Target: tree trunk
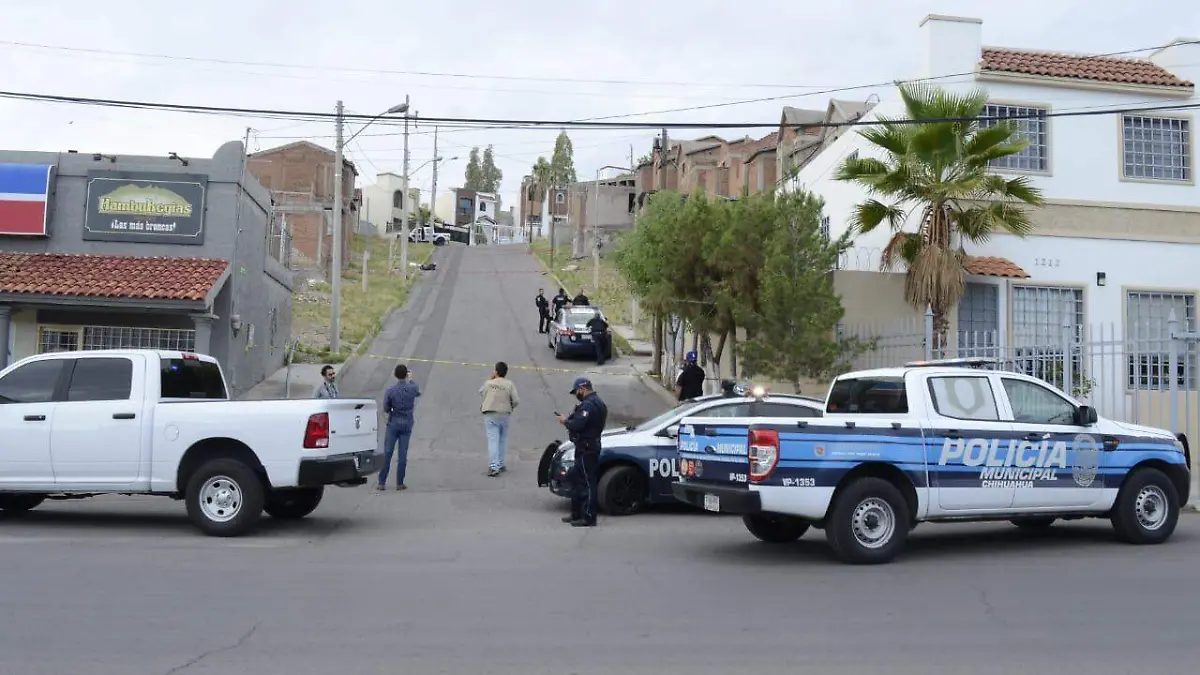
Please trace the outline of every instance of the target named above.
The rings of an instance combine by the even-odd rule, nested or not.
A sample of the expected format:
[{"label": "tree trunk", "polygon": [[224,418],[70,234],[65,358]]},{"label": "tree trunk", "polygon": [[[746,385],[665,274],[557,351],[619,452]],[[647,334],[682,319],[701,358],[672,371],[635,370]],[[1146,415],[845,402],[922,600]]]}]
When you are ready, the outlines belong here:
[{"label": "tree trunk", "polygon": [[737,328],[736,323],[731,323],[730,337],[731,377],[736,380],[737,378],[738,365],[737,354],[737,339],[736,334]]},{"label": "tree trunk", "polygon": [[946,310],[935,307],[933,309],[933,354],[934,358],[948,358],[946,351],[949,347],[948,335],[949,329],[949,321]]},{"label": "tree trunk", "polygon": [[655,311],[652,317],[652,331],[654,347],[653,368],[654,373],[661,376],[663,369],[663,326],[661,312]]}]

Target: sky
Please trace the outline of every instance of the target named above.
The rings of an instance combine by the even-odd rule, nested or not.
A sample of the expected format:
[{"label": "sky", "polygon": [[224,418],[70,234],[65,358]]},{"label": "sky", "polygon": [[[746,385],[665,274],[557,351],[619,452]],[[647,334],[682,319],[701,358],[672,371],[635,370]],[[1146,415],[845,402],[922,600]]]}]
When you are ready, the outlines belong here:
[{"label": "sky", "polygon": [[[1190,0],[988,0],[848,0],[820,3],[773,0],[611,0],[601,3],[570,3],[535,0],[426,2],[373,0],[269,2],[265,0],[182,2],[51,0],[0,0],[0,87],[1,91],[215,106],[332,113],[339,98],[348,112],[373,116],[407,99],[420,117],[558,121],[613,116],[632,122],[762,123],[760,128],[718,131],[728,138],[770,134],[784,105],[824,109],[833,88],[889,82],[914,75],[917,67],[919,21],[930,13],[980,18],[984,45],[1092,53],[1157,47],[1177,37],[1200,37],[1200,9]],[[250,152],[305,139],[333,148],[333,122],[172,113],[0,99],[0,148],[80,153],[210,156],[223,143],[250,135]],[[515,206],[520,181],[540,154],[549,158],[558,129],[466,129],[440,126],[438,192],[461,186],[470,147],[494,145],[504,207]],[[579,179],[591,179],[603,165],[623,167],[649,151],[655,130],[570,130]],[[347,123],[347,136],[361,131],[346,150],[367,185],[378,172],[402,172],[403,140],[398,127],[381,120],[362,130],[362,122]],[[411,181],[429,202],[434,125],[418,122],[409,137]],[[889,86],[832,94],[846,100],[889,95]],[[710,131],[671,130],[671,138],[699,138]]]}]

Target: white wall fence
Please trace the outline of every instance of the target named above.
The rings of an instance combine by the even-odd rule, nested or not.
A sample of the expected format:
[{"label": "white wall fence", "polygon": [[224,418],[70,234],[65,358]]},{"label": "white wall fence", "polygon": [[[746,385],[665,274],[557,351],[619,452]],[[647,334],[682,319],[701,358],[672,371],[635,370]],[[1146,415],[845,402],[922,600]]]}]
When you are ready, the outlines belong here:
[{"label": "white wall fence", "polygon": [[994,360],[992,368],[1036,376],[1096,408],[1100,415],[1114,420],[1163,428],[1185,433],[1193,444],[1200,435],[1200,387],[1197,380],[1200,337],[1192,326],[1184,326],[1172,310],[1166,319],[1125,326],[1114,324],[1081,325],[1069,320],[1058,326],[1026,326],[1013,329],[1011,336],[1000,331],[959,332],[951,330],[942,349],[935,348],[932,312],[921,319],[838,325],[838,337],[874,341],[873,347],[850,361],[852,370],[898,366],[910,361],[950,358],[982,357]]}]

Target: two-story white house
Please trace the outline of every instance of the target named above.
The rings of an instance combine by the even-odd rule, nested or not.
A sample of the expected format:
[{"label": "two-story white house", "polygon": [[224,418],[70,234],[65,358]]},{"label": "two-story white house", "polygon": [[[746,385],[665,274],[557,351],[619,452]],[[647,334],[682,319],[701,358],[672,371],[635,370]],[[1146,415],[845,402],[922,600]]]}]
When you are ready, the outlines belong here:
[{"label": "two-story white house", "polygon": [[402,176],[388,172],[377,174],[375,183],[362,187],[363,203],[363,218],[374,225],[381,236],[401,231],[404,212],[408,210],[409,226],[414,226],[417,218],[420,199],[420,189],[409,186],[409,199],[404,198],[404,182]]},{"label": "two-story white house", "polygon": [[[1106,413],[1131,418],[1151,405],[1164,415],[1147,423],[1167,424],[1157,392],[1167,388],[1168,315],[1174,310],[1181,330],[1195,330],[1197,297],[1200,293],[1200,193],[1195,174],[1195,111],[1184,106],[1198,104],[1195,82],[1200,78],[1200,43],[1179,38],[1141,58],[1095,56],[984,46],[980,19],[928,15],[919,23],[920,76],[947,90],[986,89],[990,101],[984,116],[1035,115],[1015,122],[1030,145],[1024,152],[993,163],[996,174],[1029,176],[1043,192],[1047,205],[1033,210],[1034,234],[1023,239],[1000,233],[981,245],[964,242],[969,258],[967,292],[950,318],[953,347],[986,347],[1015,359],[1060,356],[1065,333],[1074,333],[1073,371],[1093,381],[1091,400]],[[904,302],[902,273],[881,273],[879,256],[893,234],[886,226],[856,238],[853,247],[833,275],[846,310],[846,325],[870,321],[886,334],[888,325],[922,325],[921,313]],[[884,155],[857,133],[845,133],[805,164],[790,185],[803,187],[825,198],[825,224],[835,239],[848,229],[852,208],[868,197],[861,186],[834,180],[838,165],[848,156]],[[896,94],[873,108],[861,121],[905,116],[902,102]],[[1197,369],[1194,358],[1177,384],[1197,397]],[[1196,410],[1190,410],[1193,438],[1197,430]],[[917,212],[904,229],[915,232]],[[1158,107],[1176,110],[1129,110]]]}]

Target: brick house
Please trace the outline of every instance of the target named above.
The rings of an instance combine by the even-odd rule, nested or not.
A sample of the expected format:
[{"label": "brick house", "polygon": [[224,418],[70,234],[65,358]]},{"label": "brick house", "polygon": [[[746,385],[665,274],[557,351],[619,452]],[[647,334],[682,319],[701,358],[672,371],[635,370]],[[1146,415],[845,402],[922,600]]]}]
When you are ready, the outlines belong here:
[{"label": "brick house", "polygon": [[[333,232],[329,222],[329,213],[333,200],[335,152],[308,141],[298,141],[249,155],[248,169],[272,194],[275,210],[271,235],[277,239],[285,224],[293,251],[316,263],[319,268],[326,269],[331,259]],[[344,159],[342,197],[342,267],[350,262],[351,236],[355,229],[360,201],[355,185],[358,172],[352,161]]]}]

